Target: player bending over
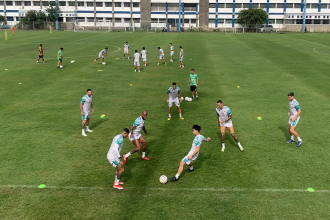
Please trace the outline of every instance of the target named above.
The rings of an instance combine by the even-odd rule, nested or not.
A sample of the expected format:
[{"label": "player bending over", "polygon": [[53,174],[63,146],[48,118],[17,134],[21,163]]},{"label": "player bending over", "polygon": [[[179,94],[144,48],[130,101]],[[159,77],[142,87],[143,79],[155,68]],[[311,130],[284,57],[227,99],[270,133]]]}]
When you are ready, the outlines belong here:
[{"label": "player bending over", "polygon": [[106,48],[101,51],[100,51],[98,56],[94,61],[95,64],[96,62],[99,58],[102,58],[102,65],[104,62],[104,56],[108,56],[107,55],[108,48],[106,46]]},{"label": "player bending over", "polygon": [[180,165],[177,174],[173,177],[170,178],[171,181],[178,181],[179,177],[183,170],[184,165],[186,164],[190,167],[185,171],[194,171],[193,165],[192,162],[197,159],[197,158],[199,155],[200,147],[202,143],[202,141],[206,141],[207,142],[211,140],[210,136],[206,139],[203,135],[200,134],[201,127],[198,125],[193,125],[192,130],[192,131],[195,136],[194,140],[193,140],[191,149],[188,154],[184,157],[180,163]]},{"label": "player bending over", "polygon": [[133,60],[134,68],[134,72],[136,72],[136,67],[138,67],[138,72],[140,72],[140,63],[141,57],[137,50],[135,50],[135,54],[133,55],[134,59]]},{"label": "player bending over", "polygon": [[35,62],[38,64],[40,59],[44,60],[43,61],[44,64],[45,62],[43,52],[42,44],[40,44],[38,51],[38,56],[39,54],[38,60]]},{"label": "player bending over", "polygon": [[159,65],[160,61],[163,60],[166,66],[166,62],[163,49],[162,50],[159,46],[158,49],[158,50],[160,53],[159,59],[157,65]]},{"label": "player bending over", "polygon": [[222,101],[220,100],[217,101],[217,106],[216,110],[217,116],[218,126],[220,127],[221,137],[222,147],[221,151],[224,152],[225,148],[225,134],[226,128],[230,131],[231,135],[235,140],[237,142],[238,146],[243,153],[244,149],[240,143],[239,140],[234,132],[234,128],[232,122],[232,114],[230,108],[226,106],[224,106]]},{"label": "player bending over", "polygon": [[128,157],[136,152],[140,150],[142,143],[142,160],[150,160],[145,155],[147,144],[146,140],[144,138],[141,134],[142,129],[147,137],[148,134],[145,128],[145,121],[147,117],[147,113],[148,114],[146,110],[143,110],[141,116],[137,118],[134,122],[130,132],[129,134],[129,138],[132,142],[135,147],[135,149],[131,150],[131,151],[124,155],[123,154],[124,162],[127,164]]},{"label": "player bending over", "polygon": [[120,154],[123,144],[123,138],[125,138],[128,136],[129,130],[128,128],[124,128],[122,132],[118,135],[114,137],[111,145],[109,150],[107,154],[107,158],[111,165],[116,168],[116,173],[115,180],[113,183],[113,188],[119,189],[122,190],[123,188],[121,185],[125,183],[121,182],[121,178],[124,171],[123,163],[121,160]]},{"label": "player bending over", "polygon": [[303,141],[295,130],[295,128],[297,125],[299,121],[301,112],[300,106],[296,99],[294,98],[294,94],[295,93],[291,92],[289,94],[288,92],[289,106],[289,110],[288,115],[290,118],[289,117],[288,127],[291,137],[291,139],[286,143],[295,143],[294,139],[294,135],[296,137],[298,141],[297,142],[296,147],[299,147],[302,143]]},{"label": "player bending over", "polygon": [[181,113],[180,102],[182,102],[181,98],[180,89],[181,88],[177,87],[175,82],[173,82],[171,87],[167,90],[166,97],[167,102],[169,107],[168,112],[169,115],[168,120],[171,120],[171,109],[174,102],[176,106],[177,106],[179,114],[181,120],[184,120]]},{"label": "player bending over", "polygon": [[125,55],[127,54],[127,58],[129,59],[129,47],[128,42],[126,42],[123,47],[123,53],[124,51],[123,59],[125,59]]}]

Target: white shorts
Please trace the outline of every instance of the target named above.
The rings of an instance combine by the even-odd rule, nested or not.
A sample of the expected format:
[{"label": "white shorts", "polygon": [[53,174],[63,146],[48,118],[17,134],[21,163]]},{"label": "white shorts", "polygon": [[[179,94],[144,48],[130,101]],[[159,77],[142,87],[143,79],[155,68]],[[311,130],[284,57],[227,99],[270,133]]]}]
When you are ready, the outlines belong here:
[{"label": "white shorts", "polygon": [[233,126],[232,121],[233,120],[230,120],[224,123],[220,124],[221,127],[225,127],[228,128]]},{"label": "white shorts", "polygon": [[292,119],[290,116],[289,121],[288,123],[291,125],[289,126],[293,126],[296,127],[300,119],[300,117],[299,115],[295,121],[290,120]]},{"label": "white shorts", "polygon": [[142,57],[142,61],[145,62],[147,61],[147,58],[146,57]]},{"label": "white shorts", "polygon": [[172,57],[174,55],[174,51],[171,51],[170,54]]},{"label": "white shorts", "polygon": [[140,66],[140,62],[138,61],[134,61],[134,66]]},{"label": "white shorts", "polygon": [[116,158],[114,159],[109,159],[108,157],[108,160],[112,166],[116,168],[120,161],[120,160]]},{"label": "white shorts", "polygon": [[164,60],[165,58],[165,56],[160,55],[159,58],[159,60]]},{"label": "white shorts", "polygon": [[180,103],[178,98],[177,98],[173,100],[171,99],[169,99],[168,106],[171,107],[172,107],[173,103],[178,107],[180,106]]},{"label": "white shorts", "polygon": [[180,61],[183,62],[183,57],[180,57]]},{"label": "white shorts", "polygon": [[131,139],[131,133],[129,133],[129,136],[128,136],[131,141],[136,140],[138,140],[141,136],[141,134],[134,134],[133,132],[133,136]]},{"label": "white shorts", "polygon": [[104,58],[104,56],[102,52],[100,52],[98,56],[98,58]]},{"label": "white shorts", "polygon": [[86,112],[83,112],[82,120],[84,121],[88,118],[90,118],[90,111]]},{"label": "white shorts", "polygon": [[199,154],[198,152],[197,154],[193,156],[189,161],[188,156],[190,155],[186,155],[182,160],[184,162],[188,165],[193,161],[196,160]]},{"label": "white shorts", "polygon": [[124,49],[124,54],[130,53],[129,52],[129,50],[128,49]]}]

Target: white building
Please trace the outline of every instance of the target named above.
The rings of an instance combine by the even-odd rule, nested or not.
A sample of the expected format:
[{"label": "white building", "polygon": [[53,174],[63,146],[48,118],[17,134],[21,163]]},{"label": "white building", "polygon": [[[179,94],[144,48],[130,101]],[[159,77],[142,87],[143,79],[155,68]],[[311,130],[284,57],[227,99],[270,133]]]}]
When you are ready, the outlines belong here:
[{"label": "white building", "polygon": [[[138,27],[155,25],[159,27],[165,27],[167,22],[173,27],[177,27],[179,16],[179,0],[94,0],[74,0],[70,1],[58,1],[60,11],[59,16],[59,22],[73,22],[78,21],[81,26],[102,26],[107,25],[118,26],[133,26]],[[238,14],[242,9],[253,8],[260,8],[265,10],[269,16],[267,23],[272,24],[276,27],[280,28],[285,24],[302,24],[303,10],[303,0],[181,0],[182,4],[181,19],[183,27],[208,27],[212,28],[231,27],[239,27],[237,20]],[[24,17],[26,12],[30,10],[40,10],[44,11],[49,1],[29,1],[25,0],[19,1],[8,1],[0,0],[0,14],[5,15],[9,24],[12,25],[19,22],[20,17]],[[307,0],[306,20],[306,24],[329,24],[330,18],[330,0]]]}]

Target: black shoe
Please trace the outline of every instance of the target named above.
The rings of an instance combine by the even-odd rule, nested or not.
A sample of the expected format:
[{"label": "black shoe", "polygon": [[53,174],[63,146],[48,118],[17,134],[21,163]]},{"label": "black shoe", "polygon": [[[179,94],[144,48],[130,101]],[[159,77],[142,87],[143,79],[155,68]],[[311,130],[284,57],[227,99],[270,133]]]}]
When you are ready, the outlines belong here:
[{"label": "black shoe", "polygon": [[194,169],[187,168],[186,171],[194,171]]},{"label": "black shoe", "polygon": [[175,177],[172,177],[171,176],[170,181],[178,181],[178,179],[174,176]]},{"label": "black shoe", "polygon": [[198,101],[198,97],[196,97],[196,101]]}]

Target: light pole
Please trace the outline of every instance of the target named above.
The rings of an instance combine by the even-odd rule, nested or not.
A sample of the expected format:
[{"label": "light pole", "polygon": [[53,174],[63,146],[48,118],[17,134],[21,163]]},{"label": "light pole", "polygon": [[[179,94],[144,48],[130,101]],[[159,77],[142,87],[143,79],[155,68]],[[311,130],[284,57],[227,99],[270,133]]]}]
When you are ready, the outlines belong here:
[{"label": "light pole", "polygon": [[55,0],[55,4],[56,18],[56,30],[58,30],[58,0]]},{"label": "light pole", "polygon": [[306,0],[304,0],[303,5],[304,3],[303,8],[303,22],[302,33],[305,33],[305,29],[306,17]]},{"label": "light pole", "polygon": [[181,0],[179,0],[179,17],[178,22],[179,24],[177,26],[177,32],[180,32],[181,30]]}]

